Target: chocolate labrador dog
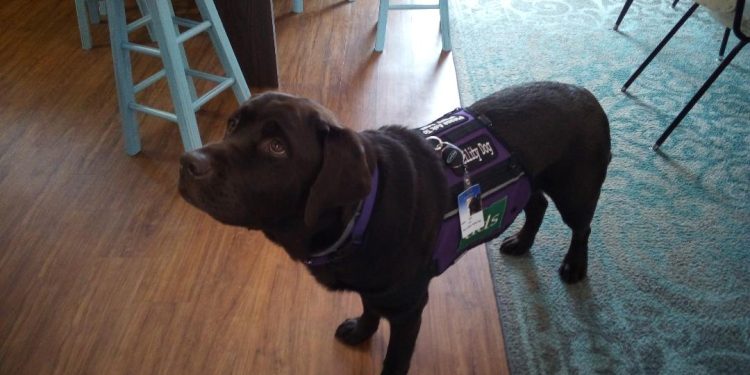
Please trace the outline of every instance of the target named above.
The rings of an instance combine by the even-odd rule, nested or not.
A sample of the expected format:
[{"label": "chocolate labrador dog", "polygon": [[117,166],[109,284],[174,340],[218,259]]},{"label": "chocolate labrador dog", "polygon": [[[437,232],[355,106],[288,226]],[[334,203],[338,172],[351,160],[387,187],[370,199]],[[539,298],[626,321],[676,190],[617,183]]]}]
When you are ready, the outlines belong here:
[{"label": "chocolate labrador dog", "polygon": [[[268,93],[252,97],[230,117],[224,139],[181,156],[179,190],[185,200],[223,223],[261,231],[284,249],[293,260],[304,262],[317,281],[329,289],[355,291],[361,296],[363,311],[359,317],[343,321],[334,335],[345,344],[358,345],[375,334],[382,316],[390,322],[391,335],[381,374],[407,374],[420,325],[422,311],[428,300],[428,284],[433,276],[432,253],[443,215],[450,197],[443,175],[443,163],[431,145],[417,133],[402,126],[390,126],[358,133],[341,126],[331,112],[312,100],[279,93]],[[520,255],[530,250],[548,204],[545,193],[556,205],[565,223],[573,230],[571,244],[559,270],[562,280],[571,284],[586,277],[589,230],[610,158],[609,120],[593,95],[584,89],[560,83],[540,82],[506,88],[466,108],[491,120],[497,133],[520,158],[533,186],[521,230],[502,242],[501,252]],[[351,224],[361,215],[368,215],[366,226]]]}]

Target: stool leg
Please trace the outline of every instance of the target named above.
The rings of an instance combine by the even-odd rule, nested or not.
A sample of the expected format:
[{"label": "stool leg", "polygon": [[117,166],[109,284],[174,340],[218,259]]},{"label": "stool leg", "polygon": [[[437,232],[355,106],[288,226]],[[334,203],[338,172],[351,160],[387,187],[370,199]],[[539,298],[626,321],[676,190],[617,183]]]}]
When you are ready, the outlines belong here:
[{"label": "stool leg", "polygon": [[[149,7],[149,2],[146,0],[136,0],[137,5],[142,15],[153,14],[151,9]],[[188,84],[191,97],[193,100],[197,99],[197,93],[193,79],[187,76]],[[153,25],[154,21],[152,15],[152,21],[146,25],[149,36],[152,41],[157,41],[154,32],[154,27]],[[189,64],[185,50],[183,45],[181,43],[178,47],[182,57],[185,68],[189,70]],[[174,12],[171,1],[168,1],[168,8],[172,17],[174,17]],[[179,26],[173,23],[174,32],[179,35]]]},{"label": "stool leg", "polygon": [[[190,96],[192,100],[197,100],[197,93],[193,79],[190,75],[185,78],[187,79]],[[189,63],[186,52],[184,47],[181,43],[177,45],[179,50],[183,63],[185,70],[190,69]],[[175,18],[174,8],[173,10],[172,0],[167,0],[166,4],[168,8],[171,19]],[[172,22],[172,26],[174,31],[174,36],[179,35],[180,32],[179,27],[176,23]],[[141,1],[147,5],[147,2],[144,0],[139,0]],[[148,9],[148,6],[145,8]]]},{"label": "stool leg", "polygon": [[184,59],[184,56],[178,43],[173,20],[173,11],[169,0],[148,0],[149,10],[152,17],[153,29],[158,43],[165,69],[168,83],[184,148],[187,152],[202,146],[196,118],[192,105],[192,101]]},{"label": "stool leg", "polygon": [[123,0],[106,0],[111,46],[112,51],[116,85],[118,93],[118,101],[122,124],[122,128],[126,153],[129,155],[136,155],[141,149],[140,138],[138,132],[138,127],[136,115],[134,110],[130,108],[131,104],[135,103],[135,97],[133,85],[133,81],[129,51],[122,48],[123,43],[127,42],[128,38],[126,26],[125,10]]},{"label": "stool leg", "polygon": [[95,24],[99,24],[101,21],[101,19],[99,11],[99,0],[86,0],[89,16],[91,23]]},{"label": "stool leg", "polygon": [[[139,9],[139,10],[143,16],[147,16],[149,14],[148,7],[146,1],[147,0],[136,0],[137,5]],[[155,42],[157,40],[154,36],[152,28],[151,23],[149,23],[146,25],[150,40]]]},{"label": "stool leg", "polygon": [[726,48],[731,31],[731,28],[726,28],[723,37],[720,47],[719,56],[719,61],[723,60]]},{"label": "stool leg", "polygon": [[92,43],[91,36],[88,13],[87,6],[87,0],[75,0],[76,11],[77,15],[79,30],[82,46],[82,48],[87,50],[92,48]]},{"label": "stool leg", "polygon": [[685,22],[694,12],[698,8],[699,4],[698,3],[694,3],[680,20],[675,25],[640,66],[636,70],[627,81],[621,89],[624,93],[653,59],[661,50]]},{"label": "stool leg", "polygon": [[378,52],[382,52],[384,48],[386,27],[387,23],[389,6],[389,0],[380,0],[379,15],[377,24],[376,39],[374,51]]},{"label": "stool leg", "polygon": [[704,83],[676,117],[669,126],[658,139],[652,148],[655,151],[659,149],[664,142],[703,95],[710,87],[723,71],[731,62],[737,54],[747,43],[746,41],[741,41],[730,51],[729,55],[720,64]]},{"label": "stool leg", "polygon": [[448,0],[439,0],[440,22],[441,33],[442,37],[443,51],[451,51],[452,47],[450,32],[450,25],[448,5]]},{"label": "stool leg", "polygon": [[303,12],[303,0],[293,0],[293,5],[292,10],[293,12],[298,14]]},{"label": "stool leg", "polygon": [[235,83],[231,86],[237,99],[240,103],[244,102],[250,98],[250,91],[235,55],[215,6],[213,0],[195,0],[203,19],[211,21],[212,27],[208,30],[211,41],[217,53],[220,62],[226,74],[235,79]]},{"label": "stool leg", "polygon": [[633,0],[626,0],[613,28],[613,30],[617,31],[619,27],[619,26],[623,19],[626,13],[628,12],[629,8],[632,4]]}]

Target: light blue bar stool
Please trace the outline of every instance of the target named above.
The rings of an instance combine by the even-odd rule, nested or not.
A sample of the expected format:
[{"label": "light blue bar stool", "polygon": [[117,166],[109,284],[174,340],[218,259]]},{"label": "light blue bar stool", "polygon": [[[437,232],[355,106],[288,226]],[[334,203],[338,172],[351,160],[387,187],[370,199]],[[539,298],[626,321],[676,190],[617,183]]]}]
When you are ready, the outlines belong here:
[{"label": "light blue bar stool", "polygon": [[442,47],[443,51],[450,51],[452,47],[450,32],[448,4],[448,0],[441,0],[436,4],[390,4],[389,0],[380,0],[379,14],[376,34],[375,51],[382,52],[384,48],[386,28],[389,10],[408,10],[431,9],[439,9],[440,15],[440,26],[442,38]]},{"label": "light blue bar stool", "polygon": [[[171,0],[143,0],[145,4],[144,16],[130,23],[126,22],[124,0],[106,0],[115,74],[126,154],[136,155],[141,149],[136,112],[140,112],[178,123],[183,146],[186,151],[193,150],[202,146],[195,113],[200,107],[223,91],[231,87],[238,101],[243,102],[250,98],[250,93],[220,19],[213,0],[195,0],[202,19],[198,21],[175,17]],[[220,76],[196,70],[190,69],[182,43],[205,31],[207,31],[226,76]],[[137,103],[134,95],[166,76],[175,111],[172,113]],[[140,53],[161,58],[165,68],[136,84],[133,81],[130,52]],[[152,27],[153,35],[157,41],[158,48],[133,43],[128,40],[128,33],[148,25]],[[192,78],[204,79],[215,82],[216,86],[198,98],[193,83]],[[181,32],[179,26],[188,29]]]}]

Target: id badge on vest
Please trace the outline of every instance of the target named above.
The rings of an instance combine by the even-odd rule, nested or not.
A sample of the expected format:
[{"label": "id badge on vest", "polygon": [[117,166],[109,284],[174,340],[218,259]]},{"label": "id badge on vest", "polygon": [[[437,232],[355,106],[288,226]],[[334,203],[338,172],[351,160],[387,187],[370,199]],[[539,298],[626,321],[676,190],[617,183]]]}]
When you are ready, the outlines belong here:
[{"label": "id badge on vest", "polygon": [[476,232],[480,230],[484,227],[484,216],[482,208],[480,185],[474,184],[464,191],[458,196],[458,209],[462,238],[466,239]]}]

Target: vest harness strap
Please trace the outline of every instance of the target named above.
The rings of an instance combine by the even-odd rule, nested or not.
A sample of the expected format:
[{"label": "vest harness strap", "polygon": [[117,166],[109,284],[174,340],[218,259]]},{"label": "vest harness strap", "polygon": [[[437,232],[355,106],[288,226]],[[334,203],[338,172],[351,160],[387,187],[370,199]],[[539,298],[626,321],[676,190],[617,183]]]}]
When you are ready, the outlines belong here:
[{"label": "vest harness strap", "polygon": [[[530,198],[531,190],[530,181],[516,158],[494,131],[492,123],[485,116],[476,116],[465,109],[459,108],[416,130],[425,138],[434,137],[458,147],[463,152],[463,165],[459,169],[444,163],[443,172],[449,188],[450,197],[433,254],[435,275],[441,274],[469,249],[495,238],[502,234],[518,215]],[[464,165],[468,171],[471,184],[480,184],[484,221],[485,227],[462,239],[456,197],[465,189],[464,180]]]}]

